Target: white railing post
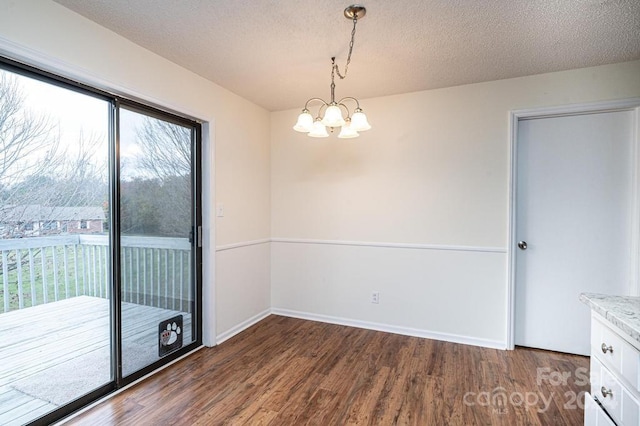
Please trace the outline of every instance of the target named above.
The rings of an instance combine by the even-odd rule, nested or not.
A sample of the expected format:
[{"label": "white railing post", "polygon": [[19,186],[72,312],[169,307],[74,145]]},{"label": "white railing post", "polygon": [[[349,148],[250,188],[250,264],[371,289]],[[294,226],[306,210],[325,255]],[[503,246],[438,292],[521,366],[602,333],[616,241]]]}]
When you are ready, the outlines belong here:
[{"label": "white railing post", "polygon": [[180,303],[179,310],[182,311],[183,307],[183,297],[184,275],[184,255],[182,251],[180,251],[180,290],[179,288]]},{"label": "white railing post", "polygon": [[83,295],[90,295],[90,279],[89,281],[90,274],[89,257],[89,253],[88,246],[82,246],[81,244],[82,250],[82,257],[83,279]]},{"label": "white railing post", "polygon": [[16,266],[17,270],[18,290],[19,309],[24,309],[24,294],[23,290],[22,269],[22,249],[16,249]]},{"label": "white railing post", "polygon": [[160,255],[161,257],[160,248],[156,249],[157,255],[157,300],[156,305],[160,307],[161,301],[161,280],[162,282],[161,273],[161,260]]},{"label": "white railing post", "polygon": [[143,305],[146,305],[147,301],[147,249],[143,247],[143,301]]},{"label": "white railing post", "polygon": [[141,271],[140,264],[140,248],[136,246],[135,250],[136,266],[137,275],[136,273],[136,303],[139,304],[140,302],[140,275]]},{"label": "white railing post", "polygon": [[69,279],[68,260],[68,256],[67,247],[65,244],[63,247],[63,264],[64,270],[65,292],[65,298],[69,298]]},{"label": "white railing post", "polygon": [[52,249],[53,274],[54,286],[54,293],[55,301],[59,301],[59,294],[58,271],[57,252],[57,248],[55,245]]},{"label": "white railing post", "polygon": [[92,290],[93,294],[92,295],[96,297],[100,297],[103,295],[99,294],[99,289],[97,285],[97,272],[98,268],[96,266],[96,246],[91,246],[91,254],[90,256],[93,275]]},{"label": "white railing post", "polygon": [[109,253],[108,246],[104,246],[103,249],[104,255],[103,260],[104,258],[104,270],[103,268],[104,275],[104,279],[105,293],[107,298],[109,298],[111,294],[109,286]]},{"label": "white railing post", "polygon": [[78,245],[74,243],[73,247],[74,257],[74,271],[75,291],[75,296],[78,296],[79,289],[78,270]]},{"label": "white railing post", "polygon": [[36,282],[35,281],[35,271],[34,262],[33,249],[29,247],[28,251],[29,257],[29,269],[31,289],[31,306],[36,306],[37,304]]},{"label": "white railing post", "polygon": [[48,290],[46,270],[46,249],[45,247],[41,247],[40,256],[41,254],[42,276],[43,299],[43,304],[49,303],[48,302]]},{"label": "white railing post", "polygon": [[171,274],[172,282],[172,286],[171,284],[172,291],[171,298],[172,296],[171,309],[175,311],[175,307],[176,301],[175,299],[176,295],[176,252],[177,251],[173,250],[171,251],[172,255],[172,276]]},{"label": "white railing post", "polygon": [[9,278],[8,275],[8,258],[6,250],[2,250],[2,259],[3,265],[2,263],[3,275],[3,290],[4,308],[4,312],[8,312],[10,308]]},{"label": "white railing post", "polygon": [[[133,254],[133,247],[124,248],[123,246],[123,251],[128,254],[129,272],[129,290],[128,294],[129,298],[128,302],[133,302],[134,283],[134,279]],[[138,272],[136,269],[136,275]]]}]

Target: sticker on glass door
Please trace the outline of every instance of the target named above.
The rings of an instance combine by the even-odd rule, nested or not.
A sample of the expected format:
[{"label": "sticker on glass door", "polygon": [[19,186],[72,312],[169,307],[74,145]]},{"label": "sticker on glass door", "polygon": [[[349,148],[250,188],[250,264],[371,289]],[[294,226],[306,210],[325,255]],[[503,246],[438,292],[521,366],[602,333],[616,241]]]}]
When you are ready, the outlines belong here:
[{"label": "sticker on glass door", "polygon": [[159,356],[162,357],[182,347],[183,342],[182,333],[183,319],[181,314],[172,318],[159,322]]}]

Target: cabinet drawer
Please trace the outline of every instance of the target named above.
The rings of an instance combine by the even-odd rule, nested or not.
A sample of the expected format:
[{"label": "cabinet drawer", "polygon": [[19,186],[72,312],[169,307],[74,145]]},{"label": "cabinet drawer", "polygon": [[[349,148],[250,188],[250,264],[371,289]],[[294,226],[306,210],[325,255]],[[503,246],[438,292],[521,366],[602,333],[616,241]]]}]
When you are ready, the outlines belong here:
[{"label": "cabinet drawer", "polygon": [[613,419],[620,425],[640,425],[640,404],[624,386],[616,378],[608,368],[599,361],[597,357],[591,357],[591,394],[602,406]]},{"label": "cabinet drawer", "polygon": [[602,406],[613,419],[619,422],[622,417],[622,386],[602,363],[596,358],[591,357],[591,394]]},{"label": "cabinet drawer", "polygon": [[616,426],[615,424],[599,405],[600,404],[596,403],[590,394],[586,392],[585,396],[584,415],[584,426]]},{"label": "cabinet drawer", "polygon": [[598,317],[594,316],[592,320],[591,349],[592,357],[595,356],[626,384],[636,391],[640,391],[640,382],[639,378],[640,368],[640,351],[625,340],[615,331],[602,322]]}]

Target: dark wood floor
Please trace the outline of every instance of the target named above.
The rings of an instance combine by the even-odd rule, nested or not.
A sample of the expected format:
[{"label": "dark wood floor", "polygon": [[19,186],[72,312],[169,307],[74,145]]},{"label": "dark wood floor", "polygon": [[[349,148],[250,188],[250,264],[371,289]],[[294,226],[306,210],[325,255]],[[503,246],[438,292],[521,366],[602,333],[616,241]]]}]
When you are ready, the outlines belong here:
[{"label": "dark wood floor", "polygon": [[585,378],[590,358],[517,347],[516,351],[502,351],[275,316],[270,317],[215,348],[206,348],[72,420],[70,425],[304,425],[368,425],[581,425],[583,420],[583,392],[589,390]]}]

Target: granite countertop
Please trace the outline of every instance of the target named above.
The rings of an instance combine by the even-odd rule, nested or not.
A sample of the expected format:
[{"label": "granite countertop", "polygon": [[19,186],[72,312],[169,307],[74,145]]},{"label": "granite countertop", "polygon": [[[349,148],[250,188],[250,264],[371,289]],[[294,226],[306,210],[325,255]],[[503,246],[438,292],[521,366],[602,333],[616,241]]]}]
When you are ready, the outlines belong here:
[{"label": "granite countertop", "polygon": [[615,296],[591,293],[582,293],[579,300],[591,307],[591,309],[599,314],[614,325],[626,333],[640,344],[640,297],[622,296]]}]

